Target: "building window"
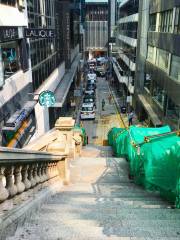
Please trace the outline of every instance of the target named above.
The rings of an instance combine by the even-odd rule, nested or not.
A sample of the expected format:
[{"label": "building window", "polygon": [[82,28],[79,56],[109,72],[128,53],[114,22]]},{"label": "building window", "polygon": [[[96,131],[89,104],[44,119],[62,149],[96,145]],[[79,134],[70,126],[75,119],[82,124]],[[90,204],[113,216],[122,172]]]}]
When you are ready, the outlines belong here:
[{"label": "building window", "polygon": [[154,59],[155,49],[153,46],[148,45],[147,58],[148,61],[153,63],[155,58]]},{"label": "building window", "polygon": [[16,0],[0,0],[0,4],[4,4],[12,6],[15,6],[16,4]]},{"label": "building window", "polygon": [[[168,98],[167,105],[166,116],[171,119],[171,122],[172,120],[175,124],[179,124],[180,114],[180,107],[173,102],[170,98]],[[178,128],[180,127],[179,125]]]},{"label": "building window", "polygon": [[169,54],[167,51],[160,49],[157,48],[156,61],[156,65],[160,68],[166,71],[168,70],[168,66]]},{"label": "building window", "polygon": [[157,14],[152,14],[150,15],[149,16],[149,31],[155,31],[156,29],[156,20]]},{"label": "building window", "polygon": [[165,100],[165,92],[160,86],[156,85],[155,85],[153,89],[152,96],[152,97],[155,101],[162,109],[164,108]]},{"label": "building window", "polygon": [[179,81],[180,83],[180,57],[178,56],[172,55],[171,61],[170,76]]},{"label": "building window", "polygon": [[20,67],[19,56],[19,50],[18,43],[16,42],[8,42],[10,43],[5,43],[1,44],[0,49],[1,47],[1,51],[0,51],[2,55],[1,57],[2,61],[2,64],[4,79],[10,78],[9,77],[18,71]]},{"label": "building window", "polygon": [[172,30],[172,22],[173,14],[173,10],[167,10],[169,11],[165,11],[160,13],[159,26],[159,32],[171,32]]},{"label": "building window", "polygon": [[175,17],[174,32],[174,33],[179,34],[180,34],[180,7],[178,8],[176,8]]}]

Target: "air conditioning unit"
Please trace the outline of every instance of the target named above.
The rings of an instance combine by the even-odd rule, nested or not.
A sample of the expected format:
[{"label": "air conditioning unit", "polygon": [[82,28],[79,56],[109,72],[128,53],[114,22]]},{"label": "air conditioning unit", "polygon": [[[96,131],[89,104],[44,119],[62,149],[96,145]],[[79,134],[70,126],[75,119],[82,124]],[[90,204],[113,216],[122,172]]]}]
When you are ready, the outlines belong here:
[{"label": "air conditioning unit", "polygon": [[23,11],[25,8],[25,0],[19,0],[17,1],[18,5],[18,9],[21,11]]}]

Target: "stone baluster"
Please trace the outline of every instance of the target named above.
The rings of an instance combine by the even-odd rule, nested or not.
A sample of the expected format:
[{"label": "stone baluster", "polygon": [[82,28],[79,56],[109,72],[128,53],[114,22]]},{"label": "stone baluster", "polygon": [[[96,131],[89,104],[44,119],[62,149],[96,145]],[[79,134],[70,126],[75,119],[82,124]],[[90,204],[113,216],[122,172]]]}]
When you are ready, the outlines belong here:
[{"label": "stone baluster", "polygon": [[40,180],[37,175],[38,164],[34,164],[33,173],[33,177],[35,181],[35,185],[38,184]]},{"label": "stone baluster", "polygon": [[52,164],[50,162],[48,165],[48,179],[51,179],[52,177]]},{"label": "stone baluster", "polygon": [[38,167],[37,174],[39,178],[39,182],[42,183],[44,181],[42,169],[43,168],[43,164],[41,163],[42,164],[38,164]]},{"label": "stone baluster", "polygon": [[14,176],[14,182],[17,188],[17,193],[21,193],[25,190],[25,186],[23,182],[22,183],[22,178],[21,174],[22,166],[19,166],[19,165],[15,167]]},{"label": "stone baluster", "polygon": [[12,166],[8,167],[5,171],[6,181],[6,187],[9,193],[9,197],[12,197],[16,195],[18,190],[17,191],[17,187],[14,183],[13,175],[14,173],[14,166]]},{"label": "stone baluster", "polygon": [[47,180],[46,171],[46,163],[42,163],[41,173],[42,175],[42,182],[45,182]]},{"label": "stone baluster", "polygon": [[25,186],[25,190],[27,190],[31,187],[31,183],[28,178],[28,171],[29,165],[25,165],[24,167],[23,165],[22,172],[22,182],[23,182]]},{"label": "stone baluster", "polygon": [[44,170],[46,181],[49,180],[49,164],[47,163],[45,163],[44,168]]},{"label": "stone baluster", "polygon": [[5,167],[2,167],[1,165],[0,170],[0,202],[2,202],[8,198],[9,194],[8,190],[4,187],[3,182],[4,175]]},{"label": "stone baluster", "polygon": [[28,172],[28,179],[31,183],[31,187],[34,187],[36,184],[36,182],[33,176],[34,166],[32,163],[29,167]]}]

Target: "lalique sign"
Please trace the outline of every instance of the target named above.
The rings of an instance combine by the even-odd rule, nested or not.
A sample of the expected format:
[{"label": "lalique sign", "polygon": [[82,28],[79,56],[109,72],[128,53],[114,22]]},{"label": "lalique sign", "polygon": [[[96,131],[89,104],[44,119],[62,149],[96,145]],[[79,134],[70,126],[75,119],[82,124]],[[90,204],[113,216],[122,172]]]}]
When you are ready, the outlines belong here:
[{"label": "lalique sign", "polygon": [[25,38],[54,38],[55,36],[55,30],[53,29],[39,29],[25,28],[24,31]]}]

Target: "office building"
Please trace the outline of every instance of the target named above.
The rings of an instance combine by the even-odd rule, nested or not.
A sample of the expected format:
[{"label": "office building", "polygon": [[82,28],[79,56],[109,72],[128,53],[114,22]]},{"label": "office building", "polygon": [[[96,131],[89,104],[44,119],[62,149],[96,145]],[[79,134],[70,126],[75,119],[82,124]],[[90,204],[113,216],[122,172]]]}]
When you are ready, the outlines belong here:
[{"label": "office building", "polygon": [[113,30],[115,31],[116,43],[115,50],[116,48],[116,53],[113,53],[113,61],[114,77],[120,91],[120,94],[122,98],[123,104],[129,106],[133,104],[132,102],[134,91],[134,83],[136,68],[136,56],[137,40],[138,20],[138,16],[139,0],[127,0],[125,1],[117,2],[116,15],[116,28]]},{"label": "office building", "polygon": [[145,121],[152,126],[156,126],[168,124],[174,129],[179,129],[180,125],[180,48],[179,44],[180,40],[180,1],[165,1],[161,0],[157,1],[145,1],[141,0],[140,5],[139,19],[140,19],[139,25],[138,40],[139,38],[137,61],[137,71],[135,85],[135,89],[136,109],[140,120]]},{"label": "office building", "polygon": [[102,56],[107,54],[108,46],[108,2],[106,1],[95,1],[97,2],[91,1],[86,1],[85,22],[85,48],[86,58],[90,58],[98,56]]}]

